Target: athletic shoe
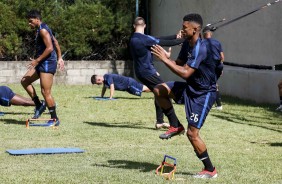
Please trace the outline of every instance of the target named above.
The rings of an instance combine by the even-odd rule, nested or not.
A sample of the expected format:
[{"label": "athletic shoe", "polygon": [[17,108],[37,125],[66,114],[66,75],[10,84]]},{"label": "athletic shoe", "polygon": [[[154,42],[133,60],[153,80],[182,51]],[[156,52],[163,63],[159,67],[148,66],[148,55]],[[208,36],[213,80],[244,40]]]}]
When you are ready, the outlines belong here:
[{"label": "athletic shoe", "polygon": [[162,134],[158,137],[161,139],[168,139],[172,137],[177,135],[184,134],[185,130],[183,126],[182,125],[176,128],[171,126],[170,126],[169,130],[163,134]]},{"label": "athletic shoe", "polygon": [[38,119],[41,115],[46,109],[46,102],[44,101],[42,101],[41,106],[37,109],[36,107],[35,112],[35,113],[33,117],[33,119]]},{"label": "athletic shoe", "polygon": [[195,178],[216,178],[217,176],[217,172],[215,168],[214,167],[214,171],[212,172],[209,171],[204,169],[200,172],[193,176]]},{"label": "athletic shoe", "polygon": [[58,120],[56,120],[55,124],[53,120],[49,120],[46,124],[49,126],[59,126],[60,125],[60,121]]},{"label": "athletic shoe", "polygon": [[278,111],[282,112],[282,105],[281,105],[275,110]]},{"label": "athletic shoe", "polygon": [[160,123],[156,122],[155,127],[156,129],[160,129],[163,128],[167,129],[171,126],[167,123]]}]

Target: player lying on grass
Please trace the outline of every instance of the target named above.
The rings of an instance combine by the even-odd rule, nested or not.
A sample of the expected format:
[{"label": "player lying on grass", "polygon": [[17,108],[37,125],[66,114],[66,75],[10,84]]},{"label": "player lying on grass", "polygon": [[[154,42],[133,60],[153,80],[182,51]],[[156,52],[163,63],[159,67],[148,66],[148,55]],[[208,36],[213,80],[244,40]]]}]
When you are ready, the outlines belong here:
[{"label": "player lying on grass", "polygon": [[150,92],[149,88],[146,86],[138,82],[134,79],[133,78],[120,75],[116,74],[105,74],[104,76],[98,75],[93,75],[91,78],[91,83],[94,84],[100,85],[103,84],[102,92],[101,93],[101,97],[104,97],[105,93],[107,88],[110,88],[110,97],[108,98],[112,99],[114,94],[115,89],[116,90],[121,91],[126,91],[131,94],[138,96],[142,96],[142,92]]},{"label": "player lying on grass", "polygon": [[35,103],[31,100],[33,99],[23,97],[19,95],[14,93],[9,87],[5,86],[0,86],[0,105],[3,106],[9,106],[13,105],[20,106],[35,106]]}]

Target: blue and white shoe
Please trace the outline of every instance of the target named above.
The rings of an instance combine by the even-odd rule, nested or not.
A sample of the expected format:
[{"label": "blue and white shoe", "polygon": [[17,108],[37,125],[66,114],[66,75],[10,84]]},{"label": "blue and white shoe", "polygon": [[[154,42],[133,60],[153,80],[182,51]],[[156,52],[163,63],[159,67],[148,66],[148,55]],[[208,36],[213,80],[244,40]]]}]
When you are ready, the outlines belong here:
[{"label": "blue and white shoe", "polygon": [[49,120],[49,121],[45,123],[49,126],[59,126],[60,125],[60,121],[58,120],[57,120],[54,122],[53,120]]},{"label": "blue and white shoe", "polygon": [[44,101],[42,101],[41,106],[37,109],[36,107],[35,112],[33,118],[34,119],[38,119],[41,115],[46,109],[46,102]]}]

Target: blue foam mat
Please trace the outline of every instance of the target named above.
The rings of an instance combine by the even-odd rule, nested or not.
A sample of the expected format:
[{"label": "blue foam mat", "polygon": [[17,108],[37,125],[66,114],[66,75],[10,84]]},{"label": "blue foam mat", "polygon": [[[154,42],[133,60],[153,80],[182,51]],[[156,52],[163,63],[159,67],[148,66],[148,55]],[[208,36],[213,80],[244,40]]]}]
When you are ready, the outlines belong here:
[{"label": "blue foam mat", "polygon": [[115,98],[109,99],[111,98],[105,97],[92,97],[96,100],[100,100],[104,101],[111,100],[117,100]]},{"label": "blue foam mat", "polygon": [[30,148],[32,149],[28,149],[10,150],[5,150],[11,155],[25,155],[42,154],[58,154],[75,153],[82,153],[85,151],[79,148]]},{"label": "blue foam mat", "polygon": [[0,112],[0,116],[4,116],[4,112]]},{"label": "blue foam mat", "polygon": [[29,126],[36,126],[45,127],[49,127],[53,125],[51,125],[46,123],[42,124],[29,123]]}]

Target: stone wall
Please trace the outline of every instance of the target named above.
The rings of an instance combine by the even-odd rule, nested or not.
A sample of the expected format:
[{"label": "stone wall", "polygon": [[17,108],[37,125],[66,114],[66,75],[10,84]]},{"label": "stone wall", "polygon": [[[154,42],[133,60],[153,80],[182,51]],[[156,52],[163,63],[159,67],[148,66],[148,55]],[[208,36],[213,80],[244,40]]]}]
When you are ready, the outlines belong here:
[{"label": "stone wall", "polygon": [[[65,61],[65,71],[57,71],[54,81],[55,83],[75,85],[78,84],[90,84],[90,77],[94,74],[102,75],[108,73],[115,73],[127,76],[133,76],[132,69],[132,61],[124,61],[120,60],[114,61],[105,60],[101,61]],[[0,85],[12,83],[20,83],[21,78],[23,77],[27,70],[26,66],[30,61],[0,61],[0,66],[1,70],[0,75]]]}]

